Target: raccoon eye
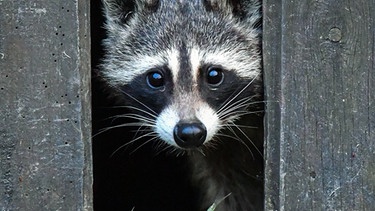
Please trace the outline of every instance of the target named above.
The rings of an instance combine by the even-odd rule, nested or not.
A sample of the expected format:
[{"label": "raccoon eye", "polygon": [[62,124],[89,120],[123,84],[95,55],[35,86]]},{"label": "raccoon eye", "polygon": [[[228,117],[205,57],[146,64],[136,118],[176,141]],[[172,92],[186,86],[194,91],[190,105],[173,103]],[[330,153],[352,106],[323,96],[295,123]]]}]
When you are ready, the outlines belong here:
[{"label": "raccoon eye", "polygon": [[156,71],[148,73],[146,79],[147,83],[151,88],[156,89],[161,87],[164,86],[164,79],[163,75],[159,72],[154,72]]},{"label": "raccoon eye", "polygon": [[223,82],[224,76],[223,70],[219,68],[215,67],[210,67],[208,70],[207,75],[207,79],[206,77],[207,83],[209,83],[211,85],[217,86],[221,84]]}]

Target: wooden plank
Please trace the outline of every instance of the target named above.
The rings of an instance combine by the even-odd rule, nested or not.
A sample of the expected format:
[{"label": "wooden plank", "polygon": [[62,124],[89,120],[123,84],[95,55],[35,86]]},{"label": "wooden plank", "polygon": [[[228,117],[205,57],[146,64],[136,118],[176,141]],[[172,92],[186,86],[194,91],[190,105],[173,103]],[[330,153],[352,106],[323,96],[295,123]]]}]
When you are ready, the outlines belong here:
[{"label": "wooden plank", "polygon": [[280,205],[279,196],[281,190],[284,190],[279,187],[280,163],[280,116],[281,116],[279,103],[280,95],[281,72],[278,68],[281,62],[281,44],[281,18],[278,17],[281,13],[281,1],[263,2],[264,13],[263,22],[263,41],[264,77],[266,106],[265,119],[265,131],[264,135],[265,139],[264,155],[265,159],[265,210],[277,210]]},{"label": "wooden plank", "polygon": [[90,99],[90,64],[89,1],[83,1],[17,0],[13,1],[0,1],[0,154],[0,210],[92,210],[92,201],[91,186],[92,182],[91,167],[91,147],[90,138],[91,134]]},{"label": "wooden plank", "polygon": [[266,200],[266,210],[374,210],[375,206],[375,57],[375,1],[360,0],[356,1],[318,1],[312,0],[286,1],[264,0],[264,60],[266,91],[268,95],[267,133]]}]

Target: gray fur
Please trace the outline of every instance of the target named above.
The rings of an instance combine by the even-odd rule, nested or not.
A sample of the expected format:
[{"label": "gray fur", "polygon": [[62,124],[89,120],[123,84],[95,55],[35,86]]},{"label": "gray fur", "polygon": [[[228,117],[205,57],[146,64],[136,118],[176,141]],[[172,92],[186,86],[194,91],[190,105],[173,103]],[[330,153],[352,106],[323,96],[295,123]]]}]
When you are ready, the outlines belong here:
[{"label": "gray fur", "polygon": [[[192,176],[197,185],[201,187],[204,197],[202,201],[202,209],[206,209],[214,203],[223,199],[215,210],[261,210],[262,190],[261,184],[253,185],[254,179],[259,173],[252,168],[253,158],[249,148],[254,147],[253,139],[262,142],[257,130],[242,130],[238,135],[229,129],[225,132],[225,127],[239,119],[242,114],[238,112],[230,116],[220,114],[214,106],[207,103],[197,85],[199,81],[200,69],[205,64],[220,65],[246,82],[255,94],[254,96],[246,96],[249,100],[256,99],[261,96],[261,68],[260,45],[260,30],[255,27],[260,18],[259,9],[260,5],[259,1],[253,0],[142,0],[134,1],[124,0],[105,0],[107,38],[104,43],[106,54],[101,67],[103,77],[114,90],[118,90],[124,85],[132,83],[138,76],[155,67],[166,66],[170,68],[173,81],[173,88],[169,100],[165,102],[153,126],[156,134],[167,143],[178,148],[173,139],[173,127],[179,120],[199,118],[209,129],[207,139],[204,143],[204,147],[198,150],[188,150],[193,169]],[[220,134],[230,134],[241,141],[235,141],[233,139],[219,138]],[[242,105],[238,110],[244,110]],[[210,124],[210,114],[213,120]],[[261,146],[257,142],[255,147]],[[184,74],[183,69],[189,72]],[[245,121],[244,125],[250,124]]]},{"label": "gray fur", "polygon": [[[204,52],[216,55],[228,55],[229,61],[233,66],[239,65],[240,67],[235,71],[243,77],[253,77],[259,74],[260,70],[260,65],[259,50],[257,47],[259,43],[259,30],[254,29],[254,25],[260,17],[256,11],[259,6],[257,2],[250,4],[248,10],[251,15],[245,15],[241,21],[233,17],[233,13],[225,14],[208,12],[201,7],[203,3],[198,0],[160,1],[159,9],[154,13],[139,5],[134,5],[138,9],[124,13],[118,11],[118,2],[125,2],[120,0],[106,0],[106,6],[108,38],[105,42],[106,51],[108,56],[105,59],[103,67],[105,76],[111,84],[122,83],[130,81],[136,75],[157,63],[168,63],[168,52],[178,47],[182,41],[186,44],[186,49],[191,49],[195,46],[202,48]],[[242,34],[248,43],[241,45],[233,39],[237,37],[230,37],[232,30]],[[124,23],[119,23],[118,15],[122,17],[128,17],[130,20]],[[148,61],[149,65],[139,62],[140,61]],[[210,1],[213,2],[227,2],[225,1]],[[126,69],[131,69],[131,71],[126,71]]]}]

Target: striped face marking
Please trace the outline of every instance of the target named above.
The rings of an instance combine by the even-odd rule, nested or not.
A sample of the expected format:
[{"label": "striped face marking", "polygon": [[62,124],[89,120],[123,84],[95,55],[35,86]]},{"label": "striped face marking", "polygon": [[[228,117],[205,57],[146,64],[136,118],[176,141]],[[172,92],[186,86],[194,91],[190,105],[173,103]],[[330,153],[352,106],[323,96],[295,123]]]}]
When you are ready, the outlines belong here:
[{"label": "striped face marking", "polygon": [[[136,97],[138,101],[158,112],[153,129],[160,139],[173,146],[180,147],[176,142],[176,125],[183,122],[185,126],[187,122],[199,123],[204,125],[205,134],[203,144],[209,143],[218,133],[221,128],[228,122],[236,118],[228,115],[221,115],[219,111],[223,109],[219,108],[241,85],[237,83],[238,79],[256,77],[259,73],[259,63],[251,63],[252,59],[249,54],[245,55],[239,54],[238,51],[204,51],[197,47],[188,48],[184,46],[177,48],[172,48],[165,51],[158,52],[154,55],[142,56],[143,55],[134,56],[127,64],[113,63],[113,65],[119,65],[116,70],[111,72],[106,75],[110,82],[114,85],[129,84],[130,89],[135,90],[140,93]],[[148,90],[145,74],[154,69],[158,72],[165,82],[165,88],[156,90]],[[208,77],[210,76],[209,71],[213,67],[218,67],[225,70],[224,77],[227,83],[218,87],[212,87]],[[140,87],[144,81],[147,87]],[[214,69],[214,73],[218,72]]]},{"label": "striped face marking", "polygon": [[219,129],[219,120],[213,109],[202,98],[198,88],[198,78],[200,66],[200,59],[197,50],[186,51],[184,48],[179,50],[173,49],[168,55],[168,65],[167,65],[171,72],[173,80],[173,94],[171,103],[165,107],[157,117],[155,131],[159,136],[163,140],[169,144],[178,147],[174,139],[174,131],[177,124],[182,121],[198,121],[204,124],[207,131],[205,142],[207,142],[212,139]]},{"label": "striped face marking", "polygon": [[[204,124],[207,131],[207,135],[204,144],[212,140],[221,128],[223,124],[214,108],[212,108],[204,97],[201,92],[204,87],[199,84],[203,81],[198,77],[206,76],[206,74],[200,71],[207,71],[202,68],[205,64],[212,64],[219,65],[228,70],[237,70],[239,67],[245,69],[244,65],[239,64],[233,57],[236,53],[226,52],[204,52],[199,50],[199,48],[192,48],[189,50],[184,49],[172,49],[168,55],[168,65],[173,77],[173,96],[170,104],[165,107],[157,118],[156,123],[155,131],[159,136],[163,140],[169,144],[175,146],[179,147],[174,140],[174,130],[177,124],[182,121],[198,121]],[[251,77],[259,74],[255,71],[251,71],[251,64],[250,67],[250,72],[248,68],[246,74]],[[256,70],[255,65],[252,69]]]}]

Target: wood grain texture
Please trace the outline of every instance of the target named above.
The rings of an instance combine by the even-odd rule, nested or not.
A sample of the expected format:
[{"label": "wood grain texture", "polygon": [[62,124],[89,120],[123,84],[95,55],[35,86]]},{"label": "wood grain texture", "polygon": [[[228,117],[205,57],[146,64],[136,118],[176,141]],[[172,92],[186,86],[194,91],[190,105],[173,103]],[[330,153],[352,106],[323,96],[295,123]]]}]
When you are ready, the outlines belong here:
[{"label": "wood grain texture", "polygon": [[0,153],[0,210],[92,210],[91,144],[90,139],[91,134],[90,97],[90,64],[89,1],[57,1],[39,0],[31,1],[18,0],[14,1],[0,1]]},{"label": "wood grain texture", "polygon": [[267,123],[266,210],[375,210],[375,205],[375,52],[375,1],[360,0],[356,1],[319,1],[313,0],[291,1],[283,1],[265,0],[264,5],[264,54],[265,84],[268,102]]}]

